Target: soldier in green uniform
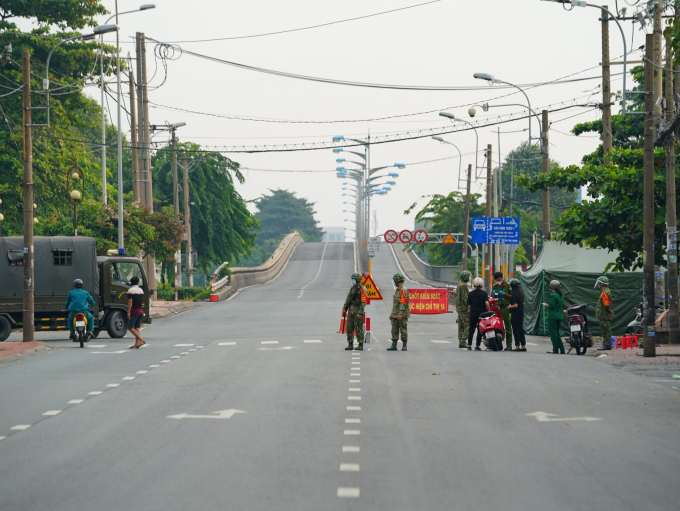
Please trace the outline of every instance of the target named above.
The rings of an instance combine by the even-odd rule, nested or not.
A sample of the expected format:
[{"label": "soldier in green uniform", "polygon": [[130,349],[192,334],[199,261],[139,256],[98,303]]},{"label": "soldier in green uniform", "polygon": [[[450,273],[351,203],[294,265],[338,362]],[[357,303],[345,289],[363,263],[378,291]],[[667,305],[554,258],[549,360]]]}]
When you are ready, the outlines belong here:
[{"label": "soldier in green uniform", "polygon": [[364,338],[364,319],[366,303],[366,290],[362,284],[362,276],[359,272],[351,274],[352,286],[343,307],[343,316],[346,316],[346,329],[348,346],[344,350],[353,350],[354,333],[356,333],[358,344],[357,350],[363,350]]},{"label": "soldier in green uniform", "polygon": [[512,292],[508,282],[504,281],[504,276],[502,272],[497,272],[493,274],[495,280],[493,284],[492,294],[497,300],[496,304],[499,308],[505,325],[506,337],[506,346],[505,351],[512,351],[512,331],[510,317],[510,312],[508,308]]},{"label": "soldier in green uniform", "polygon": [[455,302],[458,319],[457,318],[458,330],[459,348],[467,349],[467,341],[470,324],[470,314],[468,311],[468,297],[469,291],[468,284],[472,274],[468,271],[464,271],[460,273],[460,281],[456,289]]},{"label": "soldier in green uniform", "polygon": [[612,350],[611,339],[612,338],[610,325],[611,319],[614,315],[611,306],[611,292],[609,288],[609,281],[607,277],[603,276],[598,278],[594,287],[600,287],[601,293],[596,306],[596,315],[602,334],[603,344],[599,351]]},{"label": "soldier in green uniform", "polygon": [[392,345],[387,350],[392,351],[397,350],[397,343],[399,339],[400,332],[403,345],[401,350],[406,352],[408,339],[407,322],[410,315],[410,308],[409,293],[408,289],[404,287],[405,278],[403,274],[398,273],[393,276],[393,281],[397,287],[393,296],[393,306],[390,314],[391,328],[391,333]]}]

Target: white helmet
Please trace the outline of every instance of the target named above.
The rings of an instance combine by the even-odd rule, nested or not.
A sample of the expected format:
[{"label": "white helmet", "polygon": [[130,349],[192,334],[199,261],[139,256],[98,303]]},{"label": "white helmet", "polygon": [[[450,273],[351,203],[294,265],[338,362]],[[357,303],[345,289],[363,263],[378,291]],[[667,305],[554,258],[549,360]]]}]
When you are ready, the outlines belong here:
[{"label": "white helmet", "polygon": [[476,277],[473,282],[473,286],[476,288],[480,288],[484,286],[484,282],[482,278]]}]

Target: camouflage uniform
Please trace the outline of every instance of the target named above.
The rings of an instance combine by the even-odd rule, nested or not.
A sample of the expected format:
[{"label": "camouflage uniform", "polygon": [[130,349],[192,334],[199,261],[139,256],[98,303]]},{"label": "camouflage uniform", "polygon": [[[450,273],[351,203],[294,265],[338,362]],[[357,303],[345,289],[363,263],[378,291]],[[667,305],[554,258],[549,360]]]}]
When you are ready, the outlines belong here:
[{"label": "camouflage uniform", "polygon": [[[398,342],[400,333],[401,333],[401,338],[404,348],[407,344],[408,340],[407,323],[410,316],[410,302],[408,289],[402,286],[401,290],[397,287],[393,296],[393,307],[390,314],[391,320],[391,339],[393,343]],[[401,302],[402,292],[404,293],[405,301],[407,303],[402,304]],[[402,319],[398,321],[397,316],[402,314]]]},{"label": "camouflage uniform", "polygon": [[497,296],[497,301],[495,305],[499,307],[505,327],[506,335],[506,343],[508,347],[512,347],[512,329],[510,319],[510,310],[508,309],[512,292],[508,283],[504,279],[500,285],[495,280],[492,289],[493,293],[500,291],[505,292],[504,296]]},{"label": "camouflage uniform", "polygon": [[[604,349],[611,349],[611,328],[610,326],[611,318],[610,314],[611,310],[611,292],[609,287],[604,287],[597,303],[596,310],[596,317],[602,332],[603,346]],[[603,299],[604,295],[609,305],[605,305]]]},{"label": "camouflage uniform", "polygon": [[[342,310],[346,311],[346,326],[347,340],[348,344],[353,344],[355,332],[360,347],[364,342],[364,319],[366,303],[365,301],[366,293],[365,287],[359,283],[350,289]],[[362,315],[358,319],[357,315]]]},{"label": "camouflage uniform", "polygon": [[468,297],[469,291],[467,283],[461,281],[457,287],[455,299],[456,310],[458,315],[457,323],[458,325],[458,333],[459,345],[463,345],[467,346],[467,341],[470,324],[470,315],[468,311]]}]

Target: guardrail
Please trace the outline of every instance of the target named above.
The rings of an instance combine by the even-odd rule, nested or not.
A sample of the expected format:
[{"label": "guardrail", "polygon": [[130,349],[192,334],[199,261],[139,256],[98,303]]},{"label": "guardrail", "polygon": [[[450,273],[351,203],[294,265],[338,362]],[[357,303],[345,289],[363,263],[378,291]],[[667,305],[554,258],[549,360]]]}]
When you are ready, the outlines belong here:
[{"label": "guardrail", "polygon": [[422,261],[414,251],[406,251],[407,254],[411,262],[418,272],[419,272],[425,277],[430,280],[446,283],[455,284],[459,283],[456,275],[462,271],[462,266],[433,266]]},{"label": "guardrail", "polygon": [[218,300],[222,300],[242,288],[263,284],[276,278],[286,265],[297,245],[304,242],[300,234],[295,231],[285,237],[274,252],[266,262],[261,265],[254,267],[236,267],[231,269],[231,279],[226,277],[215,282],[214,285],[214,294],[217,294]]}]

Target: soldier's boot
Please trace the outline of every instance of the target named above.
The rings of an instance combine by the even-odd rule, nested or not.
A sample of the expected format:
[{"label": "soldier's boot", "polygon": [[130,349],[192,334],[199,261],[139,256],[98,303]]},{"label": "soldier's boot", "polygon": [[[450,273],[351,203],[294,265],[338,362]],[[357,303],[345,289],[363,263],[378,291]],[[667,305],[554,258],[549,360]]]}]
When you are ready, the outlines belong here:
[{"label": "soldier's boot", "polygon": [[396,351],[397,349],[397,342],[395,341],[393,341],[391,346],[388,348],[386,349],[389,351]]},{"label": "soldier's boot", "polygon": [[403,342],[402,351],[407,351],[407,342]]},{"label": "soldier's boot", "polygon": [[354,349],[353,344],[354,343],[349,343],[347,347],[346,346],[345,350],[352,350]]},{"label": "soldier's boot", "polygon": [[459,348],[463,348],[464,349],[468,347],[467,343],[464,341],[459,341]]},{"label": "soldier's boot", "polygon": [[356,350],[363,350],[363,347],[364,343],[362,342],[360,343],[359,343],[357,348],[354,349]]}]

